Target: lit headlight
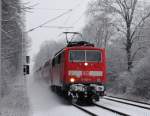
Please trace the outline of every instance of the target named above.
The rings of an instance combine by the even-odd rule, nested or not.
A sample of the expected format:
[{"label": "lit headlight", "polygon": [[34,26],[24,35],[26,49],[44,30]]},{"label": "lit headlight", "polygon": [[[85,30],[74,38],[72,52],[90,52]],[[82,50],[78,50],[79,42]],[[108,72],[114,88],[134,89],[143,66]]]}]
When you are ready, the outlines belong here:
[{"label": "lit headlight", "polygon": [[75,82],[75,79],[74,78],[70,78],[70,82],[73,83]]},{"label": "lit headlight", "polygon": [[103,76],[103,72],[101,71],[90,71],[89,74],[91,76]]},{"label": "lit headlight", "polygon": [[69,76],[73,76],[78,77],[82,76],[82,71],[69,70],[68,73]]}]

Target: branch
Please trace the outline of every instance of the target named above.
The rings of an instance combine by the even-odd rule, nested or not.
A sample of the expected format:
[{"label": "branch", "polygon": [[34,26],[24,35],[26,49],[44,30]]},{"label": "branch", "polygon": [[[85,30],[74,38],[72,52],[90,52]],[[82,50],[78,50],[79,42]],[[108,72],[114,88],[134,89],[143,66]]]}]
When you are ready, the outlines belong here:
[{"label": "branch", "polygon": [[145,47],[139,47],[133,54],[131,60],[132,61],[133,61],[137,53],[142,49],[147,48]]},{"label": "branch", "polygon": [[122,8],[119,0],[116,0],[116,1],[120,8],[122,13],[121,13],[124,18],[125,18],[124,14],[123,13],[123,8]]},{"label": "branch", "polygon": [[143,17],[135,27],[135,28],[131,35],[131,42],[133,42],[133,35],[134,37],[136,30],[137,32],[138,26],[139,28],[141,24],[142,26],[142,22],[143,24],[145,20],[150,16],[150,12],[144,17]]},{"label": "branch", "polygon": [[117,2],[119,6],[123,7],[122,11],[123,17],[125,20],[126,21],[130,20],[129,19],[129,11],[128,6],[125,5],[126,3],[124,0],[125,4],[120,0],[116,0],[119,2]]},{"label": "branch", "polygon": [[[133,4],[132,5],[134,6],[131,6],[131,14],[129,18],[131,19],[129,19],[130,21],[131,22],[132,22],[133,16],[135,9],[136,3],[137,5],[137,0],[134,0]],[[132,4],[132,1],[131,2]]]},{"label": "branch", "polygon": [[126,35],[126,32],[120,29],[117,25],[113,24],[111,25],[114,26],[117,30],[118,31],[119,31]]},{"label": "branch", "polygon": [[8,38],[12,39],[13,37],[9,35],[9,33],[5,31],[5,30],[1,28],[1,30]]},{"label": "branch", "polygon": [[119,13],[125,20],[124,8],[124,4],[123,6],[120,0],[116,0],[117,5],[120,7],[120,10],[119,10],[116,8],[112,6],[109,7],[113,10],[115,10],[113,11]]}]

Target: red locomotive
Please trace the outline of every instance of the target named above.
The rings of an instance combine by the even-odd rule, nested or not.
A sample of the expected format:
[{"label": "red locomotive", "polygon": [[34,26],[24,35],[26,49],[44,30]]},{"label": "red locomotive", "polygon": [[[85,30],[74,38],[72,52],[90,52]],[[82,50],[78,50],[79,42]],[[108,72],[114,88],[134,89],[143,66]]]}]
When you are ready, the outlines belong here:
[{"label": "red locomotive", "polygon": [[92,100],[98,101],[100,96],[103,96],[105,91],[104,85],[106,81],[106,64],[105,49],[103,48],[98,48],[94,47],[94,45],[84,41],[81,41],[77,42],[69,42],[68,45],[57,53],[55,55],[52,60],[51,67],[51,71],[50,82],[52,90],[57,90],[55,91],[60,92],[64,95],[68,97],[72,100],[87,100],[94,101]]}]

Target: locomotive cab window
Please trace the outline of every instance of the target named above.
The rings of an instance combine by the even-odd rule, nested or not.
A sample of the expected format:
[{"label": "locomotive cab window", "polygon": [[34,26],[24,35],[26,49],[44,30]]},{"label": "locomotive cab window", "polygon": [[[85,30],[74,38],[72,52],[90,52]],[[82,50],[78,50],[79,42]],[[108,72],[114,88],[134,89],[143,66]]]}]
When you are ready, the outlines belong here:
[{"label": "locomotive cab window", "polygon": [[70,61],[73,62],[84,62],[85,60],[85,51],[79,50],[74,50],[70,51]]},{"label": "locomotive cab window", "polygon": [[71,62],[100,62],[101,60],[101,51],[95,50],[71,50],[69,54],[70,63]]},{"label": "locomotive cab window", "polygon": [[86,52],[86,61],[91,62],[100,62],[101,60],[101,53],[102,52],[93,50],[89,50],[87,51]]}]

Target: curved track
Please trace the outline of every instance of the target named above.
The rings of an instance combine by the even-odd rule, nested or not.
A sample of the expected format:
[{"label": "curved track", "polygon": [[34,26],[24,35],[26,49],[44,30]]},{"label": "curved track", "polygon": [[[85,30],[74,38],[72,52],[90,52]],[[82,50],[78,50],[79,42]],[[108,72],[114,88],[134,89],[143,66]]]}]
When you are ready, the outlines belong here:
[{"label": "curved track", "polygon": [[[130,115],[116,110],[109,108],[106,107],[98,104],[96,104],[94,102],[93,107],[97,107],[97,108],[99,111],[104,110],[111,113],[112,114],[117,114],[123,116],[130,116]],[[89,108],[77,105],[78,104],[72,104],[72,105],[86,113],[92,116],[97,116],[101,114],[99,113],[95,113],[95,111],[91,111],[91,108]],[[95,110],[96,110],[96,109],[95,108]]]},{"label": "curved track", "polygon": [[105,96],[108,97],[118,99],[127,101],[139,103],[139,104],[150,105],[150,103],[141,102],[139,101],[131,100],[124,98],[117,97],[113,96]]},{"label": "curved track", "polygon": [[[101,100],[99,103],[93,103],[92,106],[88,107],[82,106],[80,106],[76,104],[72,104],[72,105],[88,114],[92,116],[96,116],[101,115],[104,113],[102,112],[107,112],[106,115],[109,112],[110,115],[117,114],[117,115],[126,116],[132,116],[133,113],[135,113],[134,109],[138,108],[138,109],[146,111],[146,110],[149,112],[144,112],[148,114],[150,113],[150,104],[145,103],[145,104],[142,102],[138,102],[125,99],[114,97],[109,96],[105,96],[102,101]],[[125,111],[121,110],[114,107],[110,107],[110,105],[104,104],[107,103],[108,103],[111,102],[114,104],[122,104],[121,106],[128,109]],[[132,113],[128,110],[133,110]],[[103,104],[104,101],[106,101],[104,100],[108,101]],[[131,108],[129,107],[133,107],[133,109],[129,109]],[[125,107],[124,106],[124,105],[128,105]],[[102,104],[100,103],[100,102],[102,102]],[[128,106],[129,108],[127,108]]]},{"label": "curved track", "polygon": [[[145,104],[142,102],[138,102],[125,99],[114,97],[106,97],[103,99],[111,100],[112,101],[121,103],[134,106],[146,109],[150,110],[150,104],[145,103]],[[113,99],[114,98],[116,99]],[[137,103],[138,103],[138,104],[137,105]]]},{"label": "curved track", "polygon": [[87,110],[76,104],[72,104],[72,105],[86,113],[92,116],[96,116],[98,115]]},{"label": "curved track", "polygon": [[130,116],[130,115],[116,110],[103,106],[98,104],[93,104],[96,105],[98,107],[105,109],[117,114],[124,116]]}]

